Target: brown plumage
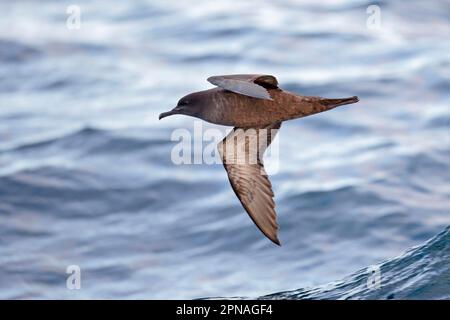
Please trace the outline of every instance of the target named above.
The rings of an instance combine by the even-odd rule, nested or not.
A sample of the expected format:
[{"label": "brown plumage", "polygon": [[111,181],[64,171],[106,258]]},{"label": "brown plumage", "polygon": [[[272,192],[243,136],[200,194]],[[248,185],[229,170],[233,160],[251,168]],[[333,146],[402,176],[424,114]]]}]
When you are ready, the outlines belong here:
[{"label": "brown plumage", "polygon": [[192,93],[179,100],[177,107],[170,111],[160,114],[160,119],[173,114],[182,114],[196,117],[215,124],[233,126],[234,130],[217,146],[226,170],[232,187],[241,203],[251,218],[261,231],[273,242],[280,245],[277,234],[278,226],[276,220],[275,206],[271,184],[265,172],[262,160],[264,152],[275,136],[283,121],[299,118],[329,110],[342,105],[358,102],[358,97],[334,99],[299,95],[285,91],[279,88],[277,79],[270,75],[229,75],[211,77],[207,80],[219,88]]}]

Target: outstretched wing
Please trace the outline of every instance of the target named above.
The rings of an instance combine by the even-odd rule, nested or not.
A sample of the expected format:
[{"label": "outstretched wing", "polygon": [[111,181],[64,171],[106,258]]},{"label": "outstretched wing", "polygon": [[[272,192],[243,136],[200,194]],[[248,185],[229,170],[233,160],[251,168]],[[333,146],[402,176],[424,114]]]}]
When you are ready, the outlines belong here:
[{"label": "outstretched wing", "polygon": [[268,75],[242,74],[238,74],[236,75],[232,75],[212,76],[207,79],[210,83],[226,90],[234,92],[240,94],[256,98],[263,99],[272,100],[271,96],[267,90],[268,89],[278,88],[278,81],[274,76]]},{"label": "outstretched wing", "polygon": [[273,198],[274,196],[271,184],[265,171],[262,160],[263,154],[274,138],[282,123],[277,123],[268,126],[262,129],[248,129],[234,128],[218,145],[218,149],[229,178],[232,187],[240,201],[252,220],[262,232],[266,236],[276,244],[281,245],[277,235],[278,226],[276,220],[275,204]]}]

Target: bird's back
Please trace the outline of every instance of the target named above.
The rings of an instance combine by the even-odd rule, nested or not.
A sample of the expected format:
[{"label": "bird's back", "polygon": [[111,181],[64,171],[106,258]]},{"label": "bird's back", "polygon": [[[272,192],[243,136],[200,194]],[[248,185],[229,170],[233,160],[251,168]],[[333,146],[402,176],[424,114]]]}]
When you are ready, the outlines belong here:
[{"label": "bird's back", "polygon": [[273,100],[260,99],[246,96],[218,88],[200,92],[208,99],[204,99],[206,103],[202,117],[206,121],[218,124],[246,128],[251,127],[256,128],[260,128],[272,123],[284,121],[302,117],[331,109],[338,105],[326,102],[336,100],[342,101],[342,99],[326,99],[319,97],[302,96],[279,89],[269,89],[268,92]]},{"label": "bird's back", "polygon": [[208,98],[204,110],[202,118],[206,121],[218,124],[239,127],[252,127],[257,128],[274,122],[286,120],[286,112],[288,112],[292,105],[296,103],[297,97],[278,89],[271,89],[269,92],[273,100],[266,100],[246,96],[218,88],[202,91]]}]

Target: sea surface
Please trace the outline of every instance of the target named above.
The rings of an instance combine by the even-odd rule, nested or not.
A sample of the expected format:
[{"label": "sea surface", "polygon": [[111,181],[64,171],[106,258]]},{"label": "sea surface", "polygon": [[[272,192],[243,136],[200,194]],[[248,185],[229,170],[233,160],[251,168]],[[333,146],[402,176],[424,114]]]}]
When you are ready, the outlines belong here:
[{"label": "sea surface", "polygon": [[[450,1],[364,1],[360,0],[292,1],[105,1],[5,1],[0,1],[0,209],[0,299],[189,299],[224,297],[290,299],[450,299]],[[361,102],[283,124],[278,136],[276,168],[270,177],[275,195],[282,247],[272,244],[255,227],[236,198],[221,164],[177,164],[172,161],[174,130],[186,129],[197,146],[190,151],[199,157],[208,144],[198,130],[199,122],[189,117],[175,116],[159,121],[157,115],[174,107],[180,97],[191,92],[211,88],[207,76],[234,73],[264,73],[276,75],[282,88],[296,93],[336,98],[357,95]],[[72,289],[72,270],[80,269],[80,289]],[[225,134],[229,128],[202,123],[201,131],[218,128]]]}]

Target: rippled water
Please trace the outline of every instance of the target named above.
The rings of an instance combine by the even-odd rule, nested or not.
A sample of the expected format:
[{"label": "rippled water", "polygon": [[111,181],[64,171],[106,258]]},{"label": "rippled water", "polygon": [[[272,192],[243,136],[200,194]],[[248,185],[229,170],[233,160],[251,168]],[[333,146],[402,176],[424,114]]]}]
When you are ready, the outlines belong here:
[{"label": "rippled water", "polygon": [[[81,10],[81,30],[68,30],[66,8],[74,1],[1,1],[0,38],[0,298],[192,298],[222,296],[256,297],[278,292],[273,298],[449,298],[449,239],[446,227],[450,225],[450,3],[446,1],[377,1],[381,9],[381,30],[371,30],[366,27],[368,1],[249,1],[231,4],[227,1],[121,1],[75,1]],[[170,138],[174,128],[194,129],[192,118],[178,116],[158,121],[158,114],[173,107],[183,94],[211,87],[205,79],[212,74],[245,73],[274,73],[284,89],[308,95],[339,97],[359,95],[360,103],[285,124],[279,134],[280,166],[278,173],[271,176],[279,216],[281,248],[269,243],[254,226],[235,197],[221,165],[174,165],[169,157],[174,143]],[[381,264],[382,288],[367,294],[364,284],[366,266]],[[82,273],[81,290],[66,289],[66,267],[78,264]],[[392,259],[418,244],[403,257]]]},{"label": "rippled water", "polygon": [[[360,299],[436,299],[450,299],[450,271],[448,264],[450,257],[450,226],[424,244],[413,248],[401,256],[388,260],[378,265],[362,269],[350,276],[346,277],[342,280],[331,282],[325,285],[309,288],[304,288],[291,291],[276,293],[259,297],[252,297],[252,299],[347,299],[355,300]],[[248,297],[234,297],[231,299],[248,299]]]}]

